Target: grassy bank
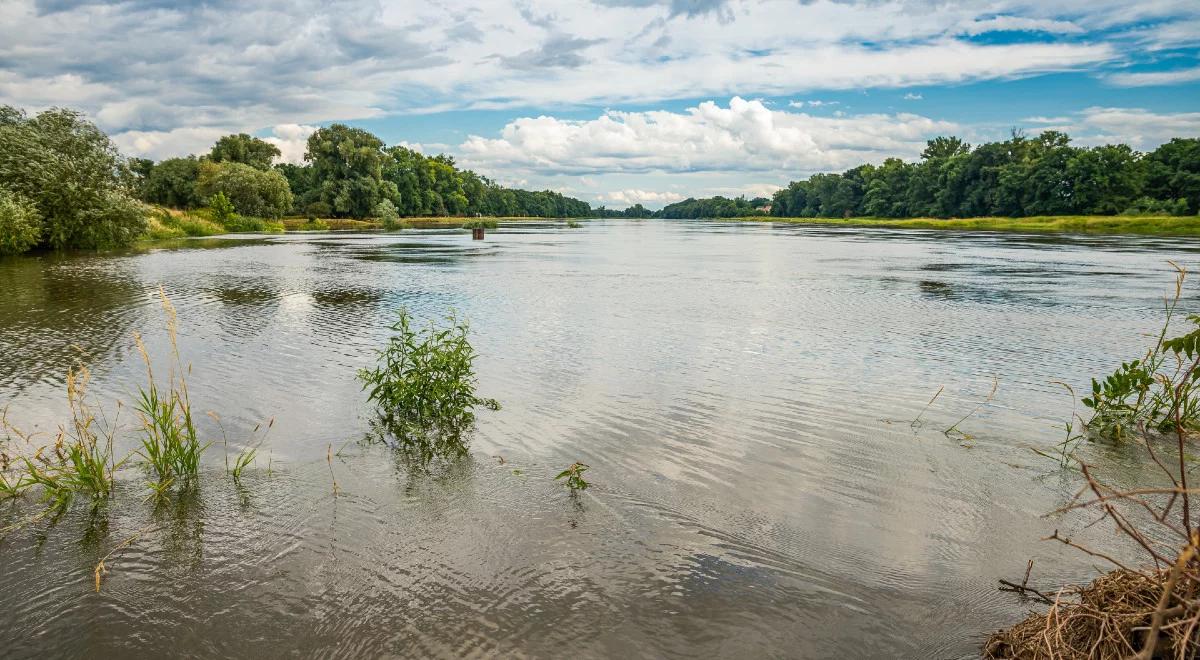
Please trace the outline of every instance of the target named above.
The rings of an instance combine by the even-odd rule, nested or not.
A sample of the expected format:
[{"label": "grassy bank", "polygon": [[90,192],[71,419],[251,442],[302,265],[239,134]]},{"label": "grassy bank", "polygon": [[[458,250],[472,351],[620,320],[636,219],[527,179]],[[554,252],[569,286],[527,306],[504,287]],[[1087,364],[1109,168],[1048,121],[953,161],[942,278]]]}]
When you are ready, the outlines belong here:
[{"label": "grassy bank", "polygon": [[753,216],[729,219],[735,221],[762,222],[778,222],[800,224],[928,229],[995,231],[1088,233],[1099,234],[1131,234],[1177,236],[1200,236],[1200,216],[1038,216],[1018,218],[994,217],[951,219],[921,218],[902,219],[863,217],[845,219],[835,218],[782,218]]},{"label": "grassy bank", "polygon": [[210,209],[184,210],[153,206],[147,214],[147,229],[142,240],[164,240],[191,237],[203,237],[231,233],[247,232],[262,233],[278,233],[284,231],[284,225],[278,221],[236,215],[223,222],[216,221]]}]

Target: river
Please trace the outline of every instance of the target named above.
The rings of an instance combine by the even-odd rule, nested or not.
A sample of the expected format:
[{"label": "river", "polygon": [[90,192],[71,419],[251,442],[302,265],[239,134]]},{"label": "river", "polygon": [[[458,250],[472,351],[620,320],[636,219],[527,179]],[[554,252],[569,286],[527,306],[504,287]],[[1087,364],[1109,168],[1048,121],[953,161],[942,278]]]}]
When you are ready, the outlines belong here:
[{"label": "river", "polygon": [[[1200,244],[1190,239],[1033,235],[675,221],[588,221],[578,230],[556,223],[504,224],[481,242],[458,230],[223,237],[99,254],[0,259],[0,402],[18,427],[48,431],[66,418],[65,369],[78,359],[91,367],[93,399],[114,413],[145,375],[131,334],[141,332],[156,359],[168,354],[159,286],[178,309],[180,353],[193,367],[189,382],[194,407],[219,414],[235,452],[255,425],[275,419],[259,459],[238,487],[224,473],[225,449],[214,421],[203,420],[212,439],[199,491],[164,503],[151,501],[138,468],[124,469],[114,503],[97,513],[80,504],[54,523],[29,524],[0,540],[0,646],[7,657],[284,657],[973,657],[989,631],[1016,622],[1037,605],[996,590],[997,578],[1019,579],[1032,557],[1036,583],[1053,586],[1094,576],[1094,559],[1040,539],[1058,528],[1122,556],[1137,556],[1102,526],[1084,529],[1087,519],[1045,517],[1079,487],[1076,478],[1030,450],[1057,443],[1073,403],[1057,380],[1079,388],[1141,352],[1160,322],[1173,271],[1166,260],[1200,266]],[[372,363],[400,306],[422,319],[452,311],[471,322],[481,395],[501,400],[501,411],[480,411],[469,458],[419,474],[379,445],[362,444],[371,416],[354,372]],[[575,460],[589,464],[592,488],[573,498],[553,476]],[[1140,469],[1129,455],[1092,448],[1091,458],[1115,474]],[[135,539],[112,557],[99,594],[92,579],[97,560],[132,535]],[[120,416],[122,454],[137,444],[127,406]],[[0,506],[0,527],[30,513],[29,502]],[[1200,308],[1193,286],[1180,304],[1191,312]]]}]

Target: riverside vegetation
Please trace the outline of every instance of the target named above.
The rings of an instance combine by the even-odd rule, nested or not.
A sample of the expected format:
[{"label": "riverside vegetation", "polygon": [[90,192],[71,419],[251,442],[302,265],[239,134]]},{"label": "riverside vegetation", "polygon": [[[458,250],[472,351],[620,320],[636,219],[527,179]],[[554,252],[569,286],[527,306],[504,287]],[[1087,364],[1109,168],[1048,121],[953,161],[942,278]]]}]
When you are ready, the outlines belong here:
[{"label": "riverside vegetation", "polygon": [[[1187,273],[1179,267],[1173,296],[1166,299],[1164,326],[1143,357],[1123,363],[1111,376],[1093,380],[1090,395],[1081,400],[1092,416],[1078,425],[1067,423],[1067,437],[1059,448],[1063,463],[1078,469],[1085,483],[1073,499],[1054,514],[1094,510],[1142,555],[1145,566],[1129,566],[1108,555],[1089,548],[1056,532],[1047,539],[1081,551],[1113,567],[1090,584],[1051,591],[1029,587],[1029,569],[1021,584],[1003,581],[1005,590],[1017,591],[1049,606],[1045,613],[1036,612],[1014,627],[992,634],[983,648],[987,658],[1188,658],[1200,655],[1200,524],[1190,503],[1198,491],[1188,483],[1195,465],[1194,444],[1200,434],[1200,315],[1186,316],[1183,333],[1169,338]],[[1157,469],[1158,480],[1122,489],[1111,484],[1088,465],[1077,450],[1083,442],[1104,442],[1131,452],[1142,452]]]},{"label": "riverside vegetation", "polygon": [[[556,192],[510,189],[472,171],[458,168],[450,155],[428,156],[402,146],[390,146],[365,130],[337,124],[318,129],[308,138],[304,165],[273,162],[282,155],[276,145],[246,134],[224,135],[206,154],[160,161],[123,157],[106,134],[74,110],[54,108],[31,117],[12,106],[0,106],[0,254],[18,254],[33,249],[100,249],[123,246],[141,238],[172,238],[244,231],[284,231],[284,216],[295,218],[287,227],[308,230],[334,228],[334,221],[376,219],[368,226],[396,230],[406,225],[400,218],[440,217],[807,218],[866,218],[863,223],[908,219],[915,226],[941,226],[926,218],[1001,218],[992,222],[949,221],[956,228],[1118,231],[1175,234],[1199,234],[1194,218],[1200,211],[1200,138],[1176,138],[1143,155],[1123,144],[1078,148],[1065,134],[1049,130],[1032,139],[1015,132],[1009,140],[972,147],[954,136],[931,139],[918,163],[891,158],[878,165],[864,164],[840,174],[816,174],[775,193],[772,197],[687,199],[652,213],[638,203],[623,210],[600,208]],[[1082,219],[1042,220],[1062,216],[1087,216]],[[1139,217],[1113,222],[1098,218]]]}]

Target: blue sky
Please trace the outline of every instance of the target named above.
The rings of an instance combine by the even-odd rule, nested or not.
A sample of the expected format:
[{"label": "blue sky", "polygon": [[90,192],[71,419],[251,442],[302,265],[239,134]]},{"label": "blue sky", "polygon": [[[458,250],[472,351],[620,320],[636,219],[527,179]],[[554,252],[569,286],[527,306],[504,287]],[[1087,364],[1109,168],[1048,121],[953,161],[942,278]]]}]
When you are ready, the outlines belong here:
[{"label": "blue sky", "polygon": [[454,155],[460,163],[506,184],[557,190],[615,208],[638,202],[655,208],[688,196],[765,194],[791,180],[890,157],[916,158],[927,138],[953,133],[975,142],[1003,137],[1011,130],[1065,130],[1084,146],[1121,140],[1145,151],[1174,136],[1200,136],[1200,2],[1189,0],[1116,1],[1012,0],[942,3],[925,0],[450,0],[436,4],[355,0],[170,1],[5,0],[0,3],[0,102],[35,110],[55,105],[81,108],[112,136],[126,154],[159,158],[205,151],[220,134],[247,131],[277,143],[288,160],[301,160],[306,136],[316,127],[337,121],[367,128],[389,142]]}]

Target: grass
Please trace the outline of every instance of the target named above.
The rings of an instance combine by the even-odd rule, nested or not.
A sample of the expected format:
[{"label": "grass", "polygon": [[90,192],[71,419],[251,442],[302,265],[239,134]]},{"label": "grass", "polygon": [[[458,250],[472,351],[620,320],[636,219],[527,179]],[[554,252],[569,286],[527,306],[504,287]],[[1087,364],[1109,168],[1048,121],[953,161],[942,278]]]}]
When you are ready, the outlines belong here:
[{"label": "grass", "polygon": [[135,410],[141,422],[141,448],[138,453],[158,477],[152,487],[159,492],[172,483],[191,484],[199,472],[201,454],[211,443],[201,442],[194,419],[185,376],[190,367],[185,368],[180,361],[176,334],[177,316],[173,306],[160,287],[160,302],[167,316],[167,328],[172,351],[172,360],[164,386],[156,381],[150,357],[140,337],[135,334],[135,341],[146,365],[147,385],[139,387]]},{"label": "grass", "polygon": [[842,218],[782,218],[755,216],[728,219],[732,221],[759,222],[777,222],[799,224],[832,225],[855,227],[881,227],[915,229],[968,230],[989,231],[1114,234],[1135,234],[1173,236],[1200,236],[1200,216],[1039,216],[1018,218],[994,217],[951,219],[923,218],[899,219],[870,217]]}]

